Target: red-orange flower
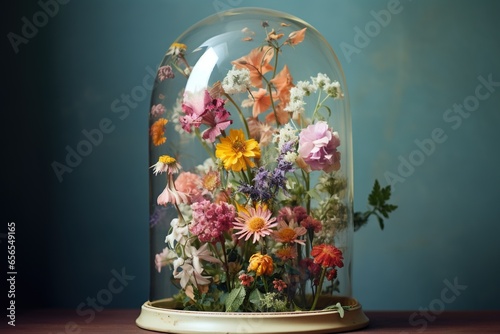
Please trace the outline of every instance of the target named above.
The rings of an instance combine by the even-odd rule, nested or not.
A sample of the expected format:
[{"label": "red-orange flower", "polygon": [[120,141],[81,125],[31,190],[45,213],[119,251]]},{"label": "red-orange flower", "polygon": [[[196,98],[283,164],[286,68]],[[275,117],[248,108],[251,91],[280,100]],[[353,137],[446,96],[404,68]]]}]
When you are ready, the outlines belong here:
[{"label": "red-orange flower", "polygon": [[269,64],[274,55],[274,49],[269,46],[266,46],[252,49],[250,53],[246,56],[239,58],[231,63],[237,68],[247,68],[250,72],[250,77],[252,85],[256,87],[262,87],[262,75],[272,70],[273,70],[273,66]]},{"label": "red-orange flower", "polygon": [[333,267],[339,267],[339,268],[343,267],[343,257],[342,253],[339,249],[332,245],[326,244],[319,245],[315,245],[311,251],[311,255],[314,259],[314,263],[319,264],[324,268]]}]

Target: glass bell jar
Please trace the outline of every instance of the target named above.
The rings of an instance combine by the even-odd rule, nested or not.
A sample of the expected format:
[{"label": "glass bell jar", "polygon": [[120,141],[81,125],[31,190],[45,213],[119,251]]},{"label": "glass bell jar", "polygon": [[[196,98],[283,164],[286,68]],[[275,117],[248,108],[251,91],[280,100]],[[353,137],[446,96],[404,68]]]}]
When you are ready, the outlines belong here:
[{"label": "glass bell jar", "polygon": [[353,167],[350,113],[346,83],[341,66],[332,48],[316,29],[300,19],[286,13],[256,8],[239,8],[212,15],[191,27],[165,48],[166,52],[158,67],[149,113],[150,257],[150,298],[143,305],[136,325],[145,329],[173,333],[326,333],[362,328],[369,323],[360,305],[352,295],[351,282],[353,247]]}]

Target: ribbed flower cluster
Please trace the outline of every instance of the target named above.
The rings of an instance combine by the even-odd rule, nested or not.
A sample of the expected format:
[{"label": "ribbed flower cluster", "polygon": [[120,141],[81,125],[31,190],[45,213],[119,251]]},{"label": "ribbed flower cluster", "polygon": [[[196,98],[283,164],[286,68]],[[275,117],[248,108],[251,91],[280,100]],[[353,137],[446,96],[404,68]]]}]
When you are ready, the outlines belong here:
[{"label": "ribbed flower cluster", "polygon": [[203,200],[203,201],[192,204],[193,216],[192,222],[189,226],[190,232],[203,242],[211,242],[218,241],[222,234],[226,232],[233,227],[233,222],[235,219],[235,207],[224,202],[218,203],[213,203],[207,200]]}]

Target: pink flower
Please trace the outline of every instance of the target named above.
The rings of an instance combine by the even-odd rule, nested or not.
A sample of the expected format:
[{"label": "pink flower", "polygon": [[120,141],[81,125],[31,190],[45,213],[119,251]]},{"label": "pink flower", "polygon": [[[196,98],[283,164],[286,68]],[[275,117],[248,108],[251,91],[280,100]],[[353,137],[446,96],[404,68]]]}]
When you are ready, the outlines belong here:
[{"label": "pink flower", "polygon": [[167,185],[163,192],[158,196],[157,200],[157,204],[160,205],[167,205],[168,203],[177,204],[184,203],[188,203],[189,200],[187,195],[185,193],[177,191],[175,188],[171,188],[170,185]]},{"label": "pink flower", "polygon": [[284,207],[279,210],[278,215],[278,220],[282,220],[286,222],[286,223],[290,223],[292,221],[299,223],[303,220],[308,217],[307,212],[305,208],[301,206],[297,206],[292,208],[290,207]]},{"label": "pink flower", "polygon": [[189,200],[188,204],[202,200],[202,187],[201,178],[199,175],[189,172],[181,172],[177,178],[174,183],[177,190],[181,192],[185,193],[189,196]]},{"label": "pink flower", "polygon": [[168,265],[173,263],[175,259],[179,258],[178,257],[175,251],[167,247],[163,249],[162,253],[156,254],[155,259],[155,266],[159,273],[161,272],[161,268]]},{"label": "pink flower", "polygon": [[280,279],[276,279],[276,277],[273,281],[273,284],[274,288],[281,292],[282,291],[286,288],[287,288],[287,284],[282,280]]},{"label": "pink flower", "polygon": [[235,218],[235,207],[224,202],[218,203],[212,203],[206,200],[193,203],[191,207],[193,211],[193,220],[189,227],[190,232],[196,236],[202,242],[214,242],[219,240],[224,232],[226,232],[233,227],[233,222]]},{"label": "pink flower", "polygon": [[244,273],[240,275],[238,277],[240,281],[243,286],[250,287],[254,281],[254,277]]},{"label": "pink flower", "polygon": [[184,95],[184,99],[182,105],[182,111],[186,114],[180,117],[179,120],[182,127],[186,132],[191,133],[193,127],[198,128],[201,124],[201,118],[206,111],[204,106],[211,102],[211,98],[209,93],[206,89],[205,91],[196,93],[186,92]]},{"label": "pink flower", "polygon": [[209,127],[203,131],[202,138],[212,142],[220,135],[222,131],[228,127],[233,121],[229,119],[230,114],[224,107],[225,101],[220,98],[212,98],[208,90],[204,90],[203,92],[191,93],[185,93],[182,108],[185,115],[180,117],[179,119],[183,129],[188,132],[191,133],[193,127],[198,129],[203,124]]},{"label": "pink flower", "polygon": [[301,221],[301,226],[305,228],[309,231],[314,231],[312,232],[317,233],[322,230],[322,225],[320,221],[315,219],[311,216],[307,216],[304,220]]},{"label": "pink flower", "polygon": [[221,134],[221,131],[227,128],[233,122],[229,118],[230,114],[224,107],[225,102],[222,98],[217,98],[212,100],[210,104],[206,106],[207,112],[203,115],[202,120],[202,124],[209,126],[202,134],[202,138],[207,140],[213,143],[217,137]]},{"label": "pink flower", "polygon": [[312,170],[322,170],[326,172],[336,171],[340,169],[340,152],[337,151],[337,148],[340,144],[340,140],[337,132],[333,132],[323,120],[307,127],[300,132],[299,137],[299,147],[298,152],[300,157],[309,165]]},{"label": "pink flower", "polygon": [[240,211],[235,223],[234,224],[234,230],[240,230],[234,234],[240,239],[245,238],[245,241],[249,240],[253,235],[253,244],[260,240],[260,238],[271,234],[273,228],[277,225],[276,221],[276,217],[271,217],[272,213],[270,210],[258,206],[257,208],[251,207],[246,210]]},{"label": "pink flower", "polygon": [[167,173],[167,185],[161,194],[158,196],[157,201],[158,205],[166,205],[169,203],[175,204],[184,203],[188,203],[188,195],[181,191],[177,191],[174,184],[173,175],[174,174],[178,173],[182,166],[173,158],[167,155],[162,155],[159,159],[157,163],[150,167],[154,169],[155,175],[165,172]]},{"label": "pink flower", "polygon": [[170,65],[165,65],[167,66],[163,66],[158,69],[158,78],[160,81],[160,82],[168,78],[174,78],[174,74]]},{"label": "pink flower", "polygon": [[152,117],[157,117],[161,115],[166,112],[166,108],[161,104],[156,104],[151,107],[151,111],[150,112]]}]

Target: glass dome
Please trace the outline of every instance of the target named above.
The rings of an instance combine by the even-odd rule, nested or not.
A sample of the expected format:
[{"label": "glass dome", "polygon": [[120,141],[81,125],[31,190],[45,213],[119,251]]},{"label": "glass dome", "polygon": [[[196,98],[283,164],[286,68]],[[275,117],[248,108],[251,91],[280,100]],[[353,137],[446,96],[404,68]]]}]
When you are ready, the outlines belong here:
[{"label": "glass dome", "polygon": [[220,312],[255,312],[312,311],[328,307],[335,309],[351,301],[351,286],[353,221],[353,176],[351,122],[346,83],[339,61],[331,47],[317,30],[305,22],[286,13],[256,8],[240,8],[213,15],[191,27],[170,45],[160,65],[152,94],[149,125],[151,290],[149,304],[159,308]]}]

